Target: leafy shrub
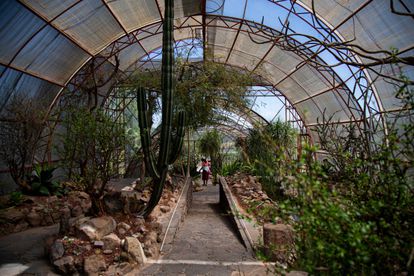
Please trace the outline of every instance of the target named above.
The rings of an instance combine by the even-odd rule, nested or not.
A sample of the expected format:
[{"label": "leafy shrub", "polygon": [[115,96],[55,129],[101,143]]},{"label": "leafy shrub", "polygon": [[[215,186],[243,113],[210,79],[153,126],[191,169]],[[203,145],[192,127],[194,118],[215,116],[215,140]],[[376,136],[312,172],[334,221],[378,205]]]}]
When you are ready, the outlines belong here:
[{"label": "leafy shrub", "polygon": [[277,121],[262,128],[255,128],[251,129],[245,141],[237,141],[238,145],[244,153],[246,161],[251,168],[250,172],[260,178],[260,181],[264,189],[269,196],[274,199],[282,198],[282,179],[284,175],[288,174],[290,164],[289,160],[293,154],[294,144],[295,146],[296,131],[286,122]]},{"label": "leafy shrub", "polygon": [[124,125],[115,121],[110,115],[101,110],[92,111],[86,108],[68,109],[63,122],[66,131],[61,137],[63,146],[59,149],[64,166],[68,171],[68,178],[72,180],[79,181],[85,186],[85,191],[91,196],[94,213],[103,213],[102,198],[106,185],[110,179],[118,174],[118,163],[122,162],[123,152],[125,148],[126,132]]},{"label": "leafy shrub", "polygon": [[[414,198],[412,180],[409,176],[401,171],[401,162],[392,156],[392,146],[383,148],[374,155],[371,162],[364,160],[347,164],[348,178],[353,182],[339,183],[332,183],[319,161],[311,161],[305,156],[297,165],[298,170],[294,170],[289,187],[297,191],[297,195],[284,201],[280,206],[285,219],[293,223],[296,232],[296,249],[298,253],[298,266],[314,274],[325,270],[330,275],[338,275],[363,274],[393,275],[406,271],[413,271],[412,267],[407,266],[413,248],[412,231],[414,224]],[[374,170],[373,176],[361,170],[362,164]],[[297,173],[306,164],[308,169],[307,173]],[[316,149],[308,149],[307,155],[312,155]],[[292,217],[298,218],[293,222]]]},{"label": "leafy shrub", "polygon": [[241,161],[237,160],[229,164],[225,164],[222,166],[221,173],[219,173],[223,176],[227,176],[235,174],[237,172],[242,170],[243,168],[243,164]]}]

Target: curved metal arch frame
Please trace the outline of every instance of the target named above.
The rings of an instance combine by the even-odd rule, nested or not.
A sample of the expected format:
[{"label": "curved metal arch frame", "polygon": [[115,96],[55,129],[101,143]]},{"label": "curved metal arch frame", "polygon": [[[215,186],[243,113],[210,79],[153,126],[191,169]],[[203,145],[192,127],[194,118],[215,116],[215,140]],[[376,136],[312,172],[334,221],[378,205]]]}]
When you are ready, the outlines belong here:
[{"label": "curved metal arch frame", "polygon": [[[137,38],[140,33],[144,34],[142,40],[148,37],[155,35],[158,32],[152,33],[147,30],[147,29],[159,23],[159,25],[156,31],[160,30],[161,26],[160,22],[155,22],[132,32],[128,33],[124,37],[128,38],[128,43],[117,41],[113,42],[109,47],[112,47],[110,56],[102,58],[107,62],[113,55],[122,50],[121,45],[126,47],[140,40]],[[179,29],[184,27],[189,28],[206,27],[214,20],[203,20],[205,17],[222,18],[228,19],[229,17],[206,14],[197,14],[188,17],[178,26],[175,27]],[[237,29],[240,31],[246,31],[241,29],[242,25],[248,26],[249,32],[255,35],[262,35],[266,36],[264,30],[268,31],[272,29],[258,23],[248,21],[244,19],[237,18],[233,20],[240,20],[231,26],[227,21],[226,24],[228,28]],[[335,84],[335,76],[331,83],[333,84],[331,89],[312,95],[305,99],[300,101],[311,100],[315,97],[332,90],[344,88],[344,81]],[[196,22],[200,23],[200,25],[195,25],[191,26],[189,25],[185,26],[186,22],[191,18]],[[354,77],[357,75],[363,75],[362,71],[354,72],[350,78]],[[146,52],[145,56],[149,56],[151,52],[141,46],[142,49]],[[306,58],[302,64],[306,64],[306,60],[309,56],[305,54],[303,58]],[[343,98],[342,101],[346,104],[348,108],[352,108]],[[294,71],[290,72],[290,76],[292,74],[300,68],[296,67]],[[273,1],[268,0],[277,4],[283,8],[287,8]],[[76,82],[70,81],[70,84],[76,85]],[[299,103],[290,103],[293,107]],[[348,122],[354,121],[358,123],[358,119],[354,118],[355,119]],[[198,17],[201,15],[202,17],[201,23]],[[148,59],[151,63],[154,60],[150,58]],[[335,38],[331,33],[331,39]],[[338,90],[339,97],[342,94]],[[259,63],[260,63],[264,60],[264,56]],[[368,110],[371,110],[371,106],[369,106]],[[294,10],[293,4],[291,10]],[[363,88],[362,91],[368,90]],[[204,21],[206,25],[202,25]],[[277,44],[275,43],[272,47],[273,47]],[[313,15],[310,11],[309,14]],[[354,99],[358,102],[357,98]],[[223,20],[224,23],[227,20]],[[147,36],[144,36],[146,32]],[[348,97],[349,100],[352,97]],[[373,114],[379,114],[377,112]],[[229,56],[231,54],[230,50]],[[315,22],[313,22],[314,26]]]}]

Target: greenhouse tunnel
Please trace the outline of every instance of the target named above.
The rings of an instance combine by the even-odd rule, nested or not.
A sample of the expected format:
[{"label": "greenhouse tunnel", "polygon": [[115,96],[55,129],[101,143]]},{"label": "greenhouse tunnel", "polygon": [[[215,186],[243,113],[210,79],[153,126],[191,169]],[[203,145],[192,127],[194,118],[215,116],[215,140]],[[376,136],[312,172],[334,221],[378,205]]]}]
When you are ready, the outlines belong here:
[{"label": "greenhouse tunnel", "polygon": [[[167,0],[2,0],[0,4],[0,206],[0,257],[9,256],[10,242],[26,232],[59,224],[59,237],[48,252],[50,261],[40,267],[30,265],[38,259],[6,257],[0,263],[0,275],[17,275],[24,272],[46,275],[47,267],[62,274],[127,273],[119,267],[121,253],[128,255],[132,275],[177,275],[168,265],[181,265],[188,275],[207,273],[230,275],[238,269],[247,275],[262,275],[295,271],[312,274],[411,275],[414,271],[414,243],[413,239],[414,197],[413,168],[414,0],[175,0],[171,22]],[[228,202],[222,206],[232,215],[231,227],[245,248],[252,248],[253,257],[232,249],[230,239],[218,242],[207,260],[193,261],[177,248],[191,245],[180,242],[192,218],[213,194]],[[91,221],[71,223],[80,215],[114,224],[120,241],[115,249],[98,244],[108,233],[78,240],[70,238],[83,224],[94,225]],[[166,106],[164,76],[173,76],[171,108]],[[164,65],[169,50],[162,45],[173,46],[174,65]],[[195,235],[196,239],[214,245],[215,235]],[[146,261],[128,251],[136,241]],[[209,166],[208,186],[204,187],[199,172]],[[172,44],[166,44],[165,31],[172,21]],[[221,258],[219,247],[228,241],[229,255]],[[88,241],[99,253],[93,254],[83,248]],[[148,234],[155,230],[155,242],[147,244]],[[172,120],[167,127],[165,117],[170,108]],[[176,241],[168,241],[172,226]],[[257,227],[248,227],[252,219],[261,230],[257,233]],[[130,226],[120,234],[120,223]],[[76,264],[66,264],[70,253]],[[167,218],[153,219],[156,211]],[[48,235],[34,234],[34,239],[43,239]],[[135,230],[142,235],[131,240]],[[183,225],[173,227],[175,221],[183,221]],[[165,151],[168,164],[161,161]],[[127,196],[123,186],[131,187]],[[172,206],[163,206],[170,199]],[[276,246],[266,246],[276,240]]]}]

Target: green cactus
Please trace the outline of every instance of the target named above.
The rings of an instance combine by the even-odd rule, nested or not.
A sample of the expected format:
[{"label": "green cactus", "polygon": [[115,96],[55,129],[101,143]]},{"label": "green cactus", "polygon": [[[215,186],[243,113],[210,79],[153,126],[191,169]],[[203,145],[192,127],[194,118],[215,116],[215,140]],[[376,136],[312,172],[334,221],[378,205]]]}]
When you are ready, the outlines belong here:
[{"label": "green cactus", "polygon": [[[147,216],[159,202],[163,189],[168,170],[168,164],[174,162],[179,155],[183,143],[183,139],[185,131],[185,112],[179,112],[179,125],[175,139],[172,142],[172,116],[173,98],[175,86],[174,65],[173,23],[174,15],[174,0],[165,0],[165,13],[163,25],[163,35],[161,87],[162,91],[162,115],[160,141],[160,149],[157,164],[155,164],[155,159],[150,148],[151,144],[150,130],[148,124],[146,98],[146,92],[144,88],[138,88],[137,96],[139,123],[142,147],[144,153],[146,166],[150,174],[153,178],[153,190],[149,201],[145,208],[139,215]],[[173,142],[173,147],[170,146]]]}]

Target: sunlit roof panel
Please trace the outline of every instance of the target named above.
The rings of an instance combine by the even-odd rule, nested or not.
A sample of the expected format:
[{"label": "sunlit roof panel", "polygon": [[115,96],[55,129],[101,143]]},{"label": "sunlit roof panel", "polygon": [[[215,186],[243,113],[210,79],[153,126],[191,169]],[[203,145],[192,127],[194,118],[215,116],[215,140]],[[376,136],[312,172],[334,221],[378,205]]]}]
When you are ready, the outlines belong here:
[{"label": "sunlit roof panel", "polygon": [[39,14],[43,17],[48,20],[51,20],[66,10],[74,5],[76,5],[79,0],[67,0],[63,1],[49,0],[22,0],[20,1],[24,3],[28,6],[34,11]]},{"label": "sunlit roof panel", "polygon": [[120,65],[120,69],[123,70],[127,69],[130,65],[137,61],[137,59],[145,55],[145,52],[142,47],[135,43],[126,48],[119,52],[118,56]]},{"label": "sunlit roof panel", "polygon": [[124,32],[120,26],[102,1],[98,0],[91,0],[87,1],[83,1],[78,4],[62,15],[57,18],[53,23],[57,28],[70,36],[78,42],[90,52],[94,54],[97,53],[114,40],[120,37]]},{"label": "sunlit roof panel", "polygon": [[[199,14],[201,13],[202,1],[200,0],[175,0],[174,3],[174,17],[176,18],[183,17],[195,14]],[[160,0],[155,1],[158,3],[163,16],[164,16],[164,1]]]},{"label": "sunlit roof panel", "polygon": [[[291,74],[291,78],[293,79],[303,87],[304,87],[309,94],[310,95],[326,90],[334,86],[329,82],[332,77],[327,74],[324,74],[324,72],[318,72],[318,70],[308,65],[304,65]],[[284,82],[289,81],[288,79]],[[325,75],[327,79],[324,78]]]},{"label": "sunlit roof panel", "polygon": [[160,20],[160,17],[157,6],[156,1],[152,0],[116,0],[118,1],[105,0],[111,9],[120,21],[122,25],[127,31],[131,31],[138,28],[150,23]]},{"label": "sunlit roof panel", "polygon": [[310,11],[312,10],[312,1],[314,4],[315,10],[318,15],[323,17],[324,20],[328,22],[331,26],[335,27],[347,17],[352,14],[353,11],[357,10],[360,6],[366,2],[366,0],[339,1],[325,0],[299,0],[298,2],[303,4],[306,9]]},{"label": "sunlit roof panel", "polygon": [[[233,30],[223,29],[225,28],[208,27],[207,30],[207,39],[208,45],[212,45],[216,46],[223,47],[230,49],[232,46],[234,42],[234,40],[237,34],[237,31]],[[218,21],[214,21],[219,23],[221,23]]]},{"label": "sunlit roof panel", "polygon": [[260,58],[256,57],[257,56],[247,54],[243,52],[233,49],[227,63],[240,68],[246,69],[249,71],[253,70],[260,62]]},{"label": "sunlit roof panel", "polygon": [[276,65],[281,70],[282,70],[287,73],[294,69],[299,63],[303,61],[299,56],[292,52],[285,51],[276,46],[272,48],[272,49],[269,53],[265,58],[265,60],[272,64]]},{"label": "sunlit roof panel", "polygon": [[260,58],[265,56],[268,51],[272,46],[272,43],[268,43],[260,44],[259,43],[267,41],[262,38],[258,36],[253,35],[251,36],[257,43],[253,42],[248,34],[244,32],[240,32],[234,45],[234,49]]},{"label": "sunlit roof panel", "polygon": [[[414,36],[413,19],[408,16],[402,16],[391,13],[389,1],[373,1],[371,3],[354,16],[354,18],[349,20],[338,28],[338,32],[347,40],[354,40],[353,43],[357,44],[370,51],[378,49],[390,50],[393,48],[397,48],[401,50],[412,45],[412,39]],[[411,10],[414,10],[414,1],[404,1]],[[401,26],[408,26],[402,30]],[[399,1],[392,1],[396,3]]]}]

